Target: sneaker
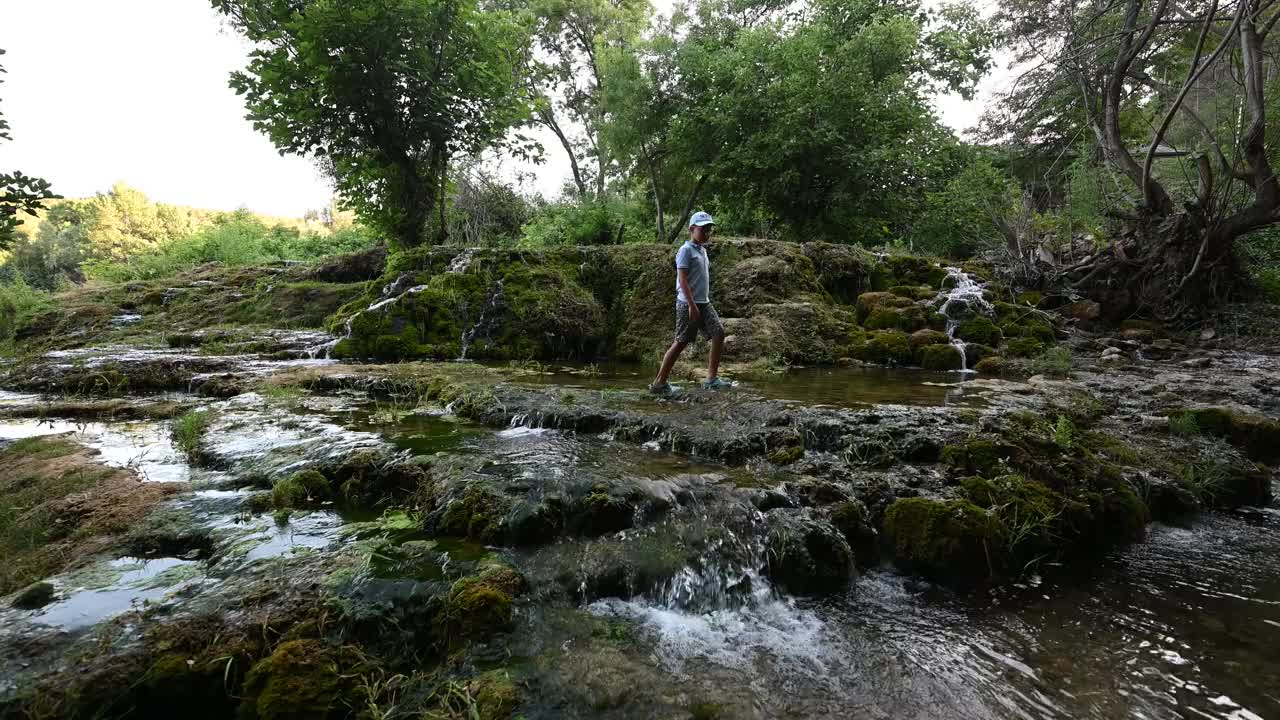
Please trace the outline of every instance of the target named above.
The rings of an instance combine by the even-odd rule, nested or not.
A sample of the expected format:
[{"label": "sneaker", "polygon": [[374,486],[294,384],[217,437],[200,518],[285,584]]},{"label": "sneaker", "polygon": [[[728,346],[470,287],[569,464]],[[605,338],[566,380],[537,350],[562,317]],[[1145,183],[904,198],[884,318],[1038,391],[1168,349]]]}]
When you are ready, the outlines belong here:
[{"label": "sneaker", "polygon": [[734,384],[719,377],[715,377],[703,383],[702,386],[705,389],[714,390],[727,389],[733,387]]},{"label": "sneaker", "polygon": [[673,397],[681,391],[678,387],[669,383],[664,383],[660,385],[649,384],[648,390],[651,394],[663,397]]}]

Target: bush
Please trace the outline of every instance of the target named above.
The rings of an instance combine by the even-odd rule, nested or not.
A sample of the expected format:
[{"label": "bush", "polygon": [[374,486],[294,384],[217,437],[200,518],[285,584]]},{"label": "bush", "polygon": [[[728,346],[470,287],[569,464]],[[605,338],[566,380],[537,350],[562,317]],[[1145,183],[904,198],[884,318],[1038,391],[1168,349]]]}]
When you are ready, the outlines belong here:
[{"label": "bush", "polygon": [[535,212],[532,220],[523,226],[519,244],[528,247],[539,247],[563,245],[607,245],[625,242],[653,242],[652,221],[639,213],[639,209],[618,198],[611,197],[603,200],[588,200],[580,203],[560,202],[545,205]]},{"label": "bush", "polygon": [[305,261],[336,253],[356,251],[370,247],[377,241],[366,231],[359,228],[349,228],[329,234],[277,225],[270,227],[246,210],[222,215],[211,224],[200,228],[186,236],[159,246],[152,251],[120,260],[92,260],[85,263],[86,274],[90,277],[119,282],[152,279],[169,275],[210,262],[217,262],[230,266],[242,266],[288,260]]},{"label": "bush", "polygon": [[22,276],[18,275],[8,282],[0,282],[0,348],[6,347],[13,339],[16,329],[26,320],[49,308],[53,302],[47,293],[30,286]]}]

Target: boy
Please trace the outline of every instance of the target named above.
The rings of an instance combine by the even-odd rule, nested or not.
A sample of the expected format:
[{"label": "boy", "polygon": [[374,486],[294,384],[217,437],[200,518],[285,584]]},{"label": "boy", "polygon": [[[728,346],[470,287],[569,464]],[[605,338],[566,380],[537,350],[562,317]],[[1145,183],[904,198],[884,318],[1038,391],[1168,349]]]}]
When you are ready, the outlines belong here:
[{"label": "boy", "polygon": [[695,339],[700,331],[711,340],[708,376],[702,387],[709,389],[721,389],[732,385],[718,377],[718,369],[724,338],[724,328],[709,298],[710,276],[706,246],[715,227],[713,219],[708,213],[699,211],[690,218],[690,239],[679,248],[676,257],[677,276],[676,281],[676,332],[674,341],[665,354],[659,373],[649,388],[650,393],[669,396],[679,391],[668,382],[668,376],[685,347]]}]

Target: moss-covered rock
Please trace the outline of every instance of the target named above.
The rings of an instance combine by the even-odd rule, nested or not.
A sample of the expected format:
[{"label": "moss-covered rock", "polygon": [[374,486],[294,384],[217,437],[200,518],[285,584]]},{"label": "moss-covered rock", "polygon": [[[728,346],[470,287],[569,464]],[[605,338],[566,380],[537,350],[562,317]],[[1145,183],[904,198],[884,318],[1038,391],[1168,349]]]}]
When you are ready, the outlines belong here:
[{"label": "moss-covered rock", "polygon": [[981,475],[990,477],[1003,474],[1002,470],[1015,451],[1014,449],[988,439],[978,438],[963,443],[944,446],[941,452],[941,461],[952,470],[964,475]]},{"label": "moss-covered rock", "polygon": [[493,670],[467,682],[468,692],[475,701],[474,709],[476,720],[500,720],[510,717],[522,701],[523,694],[520,686],[513,680],[508,670]]},{"label": "moss-covered rock", "polygon": [[929,329],[924,329],[912,333],[909,338],[909,347],[915,358],[918,362],[921,349],[927,346],[945,344],[950,344],[950,339],[945,332]]},{"label": "moss-covered rock", "polygon": [[844,537],[830,524],[790,510],[775,510],[768,515],[769,530],[766,540],[768,551],[767,572],[772,580],[792,593],[809,594],[834,591],[845,587],[854,575],[853,553]]},{"label": "moss-covered rock", "polygon": [[13,608],[28,610],[40,608],[52,602],[56,594],[55,586],[47,582],[38,582],[32,584],[15,594],[11,604]]},{"label": "moss-covered rock", "polygon": [[354,678],[346,673],[341,665],[339,653],[321,640],[292,640],[280,644],[271,655],[255,664],[247,675],[242,690],[239,717],[243,720],[291,720],[337,718],[346,717],[350,709],[341,700],[350,690]]},{"label": "moss-covered rock", "polygon": [[276,509],[292,509],[313,506],[332,499],[333,494],[330,482],[323,474],[315,470],[304,470],[276,482],[272,489],[272,502]]},{"label": "moss-covered rock", "polygon": [[869,330],[881,330],[894,329],[911,332],[924,328],[927,323],[923,309],[913,305],[908,307],[898,308],[882,307],[870,313],[864,321],[864,327]]},{"label": "moss-covered rock", "polygon": [[467,538],[487,544],[501,543],[506,533],[506,517],[513,506],[512,500],[507,496],[494,490],[479,482],[468,484],[460,495],[447,502],[433,529],[441,534]]},{"label": "moss-covered rock", "polygon": [[1241,449],[1252,458],[1261,462],[1274,463],[1280,459],[1280,422],[1261,416],[1247,414],[1220,407],[1185,409],[1170,414],[1175,418],[1189,418],[1201,432],[1223,438]]},{"label": "moss-covered rock", "polygon": [[1026,358],[1038,356],[1044,352],[1044,344],[1040,341],[1034,338],[1028,337],[1020,337],[1008,341],[1004,346],[1004,350],[1009,356],[1016,357]]},{"label": "moss-covered rock", "polygon": [[872,285],[875,290],[886,290],[891,287],[908,285],[940,288],[947,275],[947,271],[936,260],[926,257],[907,255],[888,255],[880,258],[873,274]]},{"label": "moss-covered rock", "polygon": [[836,505],[831,511],[831,523],[842,533],[853,552],[858,566],[864,568],[873,566],[878,560],[878,535],[870,520],[869,514],[864,504],[857,500],[847,500]]},{"label": "moss-covered rock", "polygon": [[864,324],[878,311],[908,308],[914,306],[914,302],[908,299],[889,292],[869,292],[858,296],[855,308],[857,322]]},{"label": "moss-covered rock", "polygon": [[906,365],[911,363],[911,353],[908,335],[901,331],[893,330],[866,333],[866,343],[851,349],[852,356],[863,361],[883,364]]},{"label": "moss-covered rock", "polygon": [[965,359],[959,349],[949,344],[944,345],[940,344],[927,346],[921,349],[920,356],[920,364],[925,370],[938,371],[960,370],[964,365]]},{"label": "moss-covered rock", "polygon": [[884,522],[885,536],[896,563],[905,568],[941,580],[963,584],[979,583],[989,579],[994,569],[990,559],[993,551],[999,547],[1001,531],[997,519],[967,500],[943,501],[917,497],[897,500],[887,509]]},{"label": "moss-covered rock", "polygon": [[454,647],[465,641],[480,640],[511,629],[514,598],[524,591],[525,583],[523,577],[513,569],[504,565],[490,565],[476,575],[460,579],[452,585],[436,622],[438,635],[445,646]]},{"label": "moss-covered rock", "polygon": [[983,357],[974,365],[974,369],[981,374],[999,375],[1007,371],[1007,362],[1004,358],[997,356]]},{"label": "moss-covered rock", "polygon": [[597,484],[590,492],[575,503],[569,525],[575,532],[592,537],[623,530],[631,527],[635,520],[636,511],[627,497],[616,494],[603,484]]},{"label": "moss-covered rock", "polygon": [[961,323],[956,330],[956,337],[970,343],[977,343],[990,346],[998,346],[1001,342],[1003,337],[1001,331],[988,317],[978,316]]},{"label": "moss-covered rock", "polygon": [[973,369],[984,359],[997,355],[997,350],[993,347],[977,343],[967,343],[964,348],[964,352],[966,367]]}]

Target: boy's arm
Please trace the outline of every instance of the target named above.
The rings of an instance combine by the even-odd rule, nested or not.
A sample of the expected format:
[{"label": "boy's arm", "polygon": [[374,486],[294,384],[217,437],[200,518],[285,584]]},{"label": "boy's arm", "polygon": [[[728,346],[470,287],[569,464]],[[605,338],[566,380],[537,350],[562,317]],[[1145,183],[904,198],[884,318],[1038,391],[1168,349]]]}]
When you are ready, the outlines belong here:
[{"label": "boy's arm", "polygon": [[678,268],[678,282],[684,297],[690,301],[688,304],[690,320],[695,323],[699,321],[700,313],[696,305],[693,301],[693,296],[688,281],[688,270],[685,268]]}]

